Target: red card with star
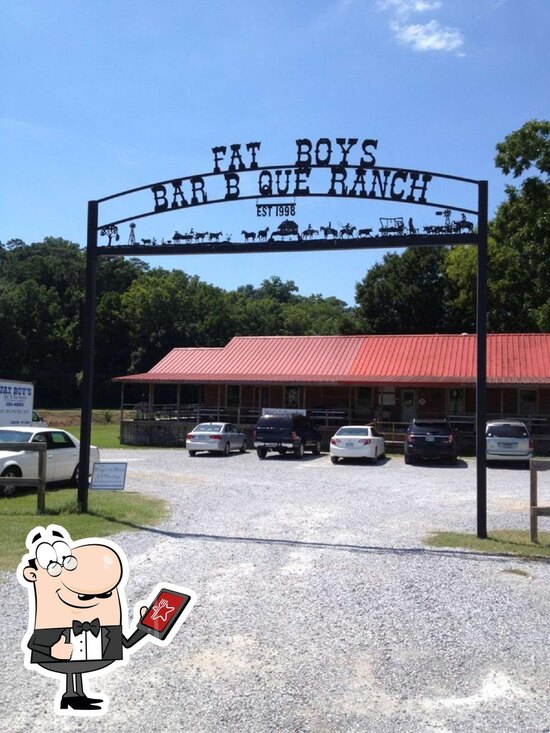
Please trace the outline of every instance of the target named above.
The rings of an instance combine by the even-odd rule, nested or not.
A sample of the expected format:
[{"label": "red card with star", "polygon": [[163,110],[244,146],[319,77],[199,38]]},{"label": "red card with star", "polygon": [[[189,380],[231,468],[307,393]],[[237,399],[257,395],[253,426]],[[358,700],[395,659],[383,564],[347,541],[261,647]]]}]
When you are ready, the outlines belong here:
[{"label": "red card with star", "polygon": [[162,588],[157,595],[144,616],[138,624],[138,626],[152,635],[162,640],[166,639],[175,623],[191,599],[189,595],[167,588]]}]

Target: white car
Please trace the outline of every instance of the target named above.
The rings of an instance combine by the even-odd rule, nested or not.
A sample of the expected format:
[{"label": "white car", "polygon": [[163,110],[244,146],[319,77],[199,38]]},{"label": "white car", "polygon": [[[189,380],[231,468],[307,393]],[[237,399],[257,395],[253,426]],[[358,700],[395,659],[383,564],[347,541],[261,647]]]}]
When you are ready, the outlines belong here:
[{"label": "white car", "polygon": [[383,434],[379,433],[375,428],[369,425],[360,426],[356,425],[352,426],[341,426],[330,441],[330,455],[332,463],[335,464],[341,459],[356,458],[368,458],[374,463],[380,458],[385,456],[385,440]]},{"label": "white car", "polygon": [[534,443],[525,424],[519,420],[495,420],[487,423],[486,430],[486,461],[523,461],[528,463],[533,456]]},{"label": "white car", "polygon": [[[15,491],[16,486],[3,483],[2,479],[11,477],[38,478],[38,451],[15,451],[7,449],[2,450],[2,443],[26,442],[33,443],[42,442],[47,445],[46,456],[46,483],[68,481],[75,484],[78,480],[79,442],[74,436],[64,430],[48,428],[22,427],[6,427],[0,429],[0,485],[3,489],[4,496],[12,495]],[[100,461],[99,452],[95,446],[90,446],[90,472],[94,463]]]},{"label": "white car", "polygon": [[247,439],[245,433],[231,423],[209,422],[211,423],[201,423],[194,428],[186,437],[186,447],[191,457],[195,456],[198,451],[205,451],[221,453],[228,456],[231,450],[238,450],[242,453],[246,452],[247,444]]},{"label": "white car", "polygon": [[48,427],[48,424],[37,412],[33,410],[32,413],[32,427],[36,428],[37,427]]}]

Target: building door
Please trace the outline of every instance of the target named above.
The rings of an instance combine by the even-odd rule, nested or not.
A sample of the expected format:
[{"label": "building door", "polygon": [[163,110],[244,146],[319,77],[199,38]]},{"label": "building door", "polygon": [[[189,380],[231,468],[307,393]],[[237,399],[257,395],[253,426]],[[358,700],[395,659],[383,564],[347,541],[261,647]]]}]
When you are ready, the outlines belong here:
[{"label": "building door", "polygon": [[412,389],[406,389],[401,391],[401,422],[409,422],[416,416],[416,390]]}]

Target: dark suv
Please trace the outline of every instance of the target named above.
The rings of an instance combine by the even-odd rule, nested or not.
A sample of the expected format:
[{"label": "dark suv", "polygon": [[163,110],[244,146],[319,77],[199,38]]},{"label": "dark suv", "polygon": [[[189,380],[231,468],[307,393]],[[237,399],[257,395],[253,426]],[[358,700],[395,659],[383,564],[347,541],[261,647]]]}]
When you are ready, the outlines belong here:
[{"label": "dark suv", "polygon": [[455,434],[447,419],[415,419],[408,425],[404,446],[404,453],[405,463],[410,464],[416,459],[441,459],[446,460],[453,465],[457,463],[457,444]]},{"label": "dark suv", "polygon": [[254,431],[254,446],[260,459],[264,459],[270,449],[283,455],[291,451],[297,458],[302,458],[305,450],[309,450],[315,455],[319,455],[321,451],[321,434],[312,421],[304,415],[296,414],[267,414],[260,417]]}]

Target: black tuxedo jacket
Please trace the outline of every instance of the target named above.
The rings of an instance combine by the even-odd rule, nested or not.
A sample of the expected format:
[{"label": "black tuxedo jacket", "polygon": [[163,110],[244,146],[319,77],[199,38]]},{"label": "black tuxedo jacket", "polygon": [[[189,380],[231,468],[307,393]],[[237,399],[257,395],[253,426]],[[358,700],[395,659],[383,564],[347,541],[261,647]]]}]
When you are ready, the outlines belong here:
[{"label": "black tuxedo jacket", "polygon": [[[51,648],[59,639],[62,634],[69,643],[71,628],[53,628],[49,629],[36,629],[28,643],[28,647],[32,650],[31,663],[41,663],[70,662],[70,660],[62,660],[51,656]],[[123,658],[122,647],[130,648],[147,634],[144,630],[139,629],[128,639],[123,635],[121,626],[102,626],[101,629],[103,661],[112,662]]]}]

